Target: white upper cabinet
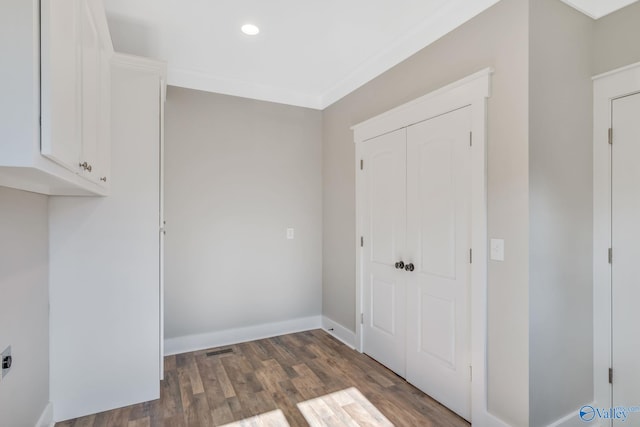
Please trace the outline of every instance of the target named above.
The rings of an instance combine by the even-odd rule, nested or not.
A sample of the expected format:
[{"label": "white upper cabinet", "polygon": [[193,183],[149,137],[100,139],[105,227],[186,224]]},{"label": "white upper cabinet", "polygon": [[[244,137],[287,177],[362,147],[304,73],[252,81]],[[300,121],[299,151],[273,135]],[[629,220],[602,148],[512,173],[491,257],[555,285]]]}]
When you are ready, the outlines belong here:
[{"label": "white upper cabinet", "polygon": [[[0,25],[6,33],[0,37],[0,51],[9,64],[0,81],[2,92],[10,95],[0,100],[0,185],[52,195],[106,195],[109,189],[110,159],[110,63],[113,51],[102,0],[6,0],[0,7]],[[11,112],[17,107],[20,115]]]}]

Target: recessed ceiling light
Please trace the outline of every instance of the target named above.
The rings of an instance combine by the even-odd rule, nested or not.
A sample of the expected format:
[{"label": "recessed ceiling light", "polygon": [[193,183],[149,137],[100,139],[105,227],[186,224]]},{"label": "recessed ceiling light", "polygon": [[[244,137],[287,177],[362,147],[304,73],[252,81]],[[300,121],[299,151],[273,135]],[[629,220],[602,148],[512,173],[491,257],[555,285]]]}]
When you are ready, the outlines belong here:
[{"label": "recessed ceiling light", "polygon": [[251,24],[246,24],[241,27],[241,29],[244,34],[251,35],[256,35],[260,32],[259,28],[255,25]]}]

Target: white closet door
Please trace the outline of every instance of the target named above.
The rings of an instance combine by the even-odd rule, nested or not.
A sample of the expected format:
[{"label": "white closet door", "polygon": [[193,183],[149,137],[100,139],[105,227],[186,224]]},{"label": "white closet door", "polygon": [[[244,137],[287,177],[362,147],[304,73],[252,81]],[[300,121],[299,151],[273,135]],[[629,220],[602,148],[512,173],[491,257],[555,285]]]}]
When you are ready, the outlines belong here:
[{"label": "white closet door", "polygon": [[364,212],[362,228],[364,240],[363,257],[363,313],[364,352],[394,371],[401,376],[405,377],[405,334],[406,278],[408,274],[405,270],[397,269],[395,264],[403,259],[405,247],[406,207],[406,152],[405,148],[406,132],[403,129],[378,137],[366,143],[363,150],[365,191],[362,203]]},{"label": "white closet door", "polygon": [[470,235],[471,154],[470,148],[471,110],[467,107],[420,123],[407,128],[407,249],[410,257],[407,261],[415,264],[415,271],[408,273],[407,340],[407,380],[466,419],[470,419],[470,345],[469,300],[470,267],[469,263]]},{"label": "white closet door", "polygon": [[[624,406],[637,406],[640,402],[640,337],[637,326],[640,322],[638,306],[640,299],[640,217],[640,169],[637,164],[640,157],[640,93],[612,101],[612,112],[613,143],[612,148],[612,246],[613,250],[612,269],[612,346],[613,372],[613,407]],[[628,425],[630,421],[624,422],[617,420],[613,425]],[[631,413],[631,417],[638,416]]]}]

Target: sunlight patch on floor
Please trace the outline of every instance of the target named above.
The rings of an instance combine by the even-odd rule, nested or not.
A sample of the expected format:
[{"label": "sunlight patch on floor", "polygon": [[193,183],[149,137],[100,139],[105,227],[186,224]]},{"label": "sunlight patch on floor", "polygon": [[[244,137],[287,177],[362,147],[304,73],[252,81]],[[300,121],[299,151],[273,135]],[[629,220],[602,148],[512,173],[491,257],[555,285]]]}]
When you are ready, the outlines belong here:
[{"label": "sunlight patch on floor", "polygon": [[311,427],[326,427],[351,426],[355,427],[368,426],[393,427],[392,423],[370,402],[354,387],[303,402],[297,404],[299,409]]},{"label": "sunlight patch on floor", "polygon": [[[392,423],[370,402],[356,388],[352,387],[347,389],[329,394],[297,404],[298,408],[311,427],[393,427]],[[290,427],[282,411],[280,409],[224,425],[223,427]]]},{"label": "sunlight patch on floor", "polygon": [[222,427],[288,427],[289,425],[282,411],[279,409],[277,410],[262,414],[225,425]]}]

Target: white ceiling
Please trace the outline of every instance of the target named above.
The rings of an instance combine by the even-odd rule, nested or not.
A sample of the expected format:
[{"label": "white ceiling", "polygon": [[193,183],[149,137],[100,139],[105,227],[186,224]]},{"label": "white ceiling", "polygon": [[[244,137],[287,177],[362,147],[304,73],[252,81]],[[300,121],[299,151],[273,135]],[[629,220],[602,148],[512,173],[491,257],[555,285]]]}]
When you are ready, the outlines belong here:
[{"label": "white ceiling", "polygon": [[[319,109],[324,108],[444,35],[497,2],[497,0],[196,0],[104,0],[115,47],[118,51],[167,60],[168,64],[168,84],[177,86]],[[593,17],[599,17],[636,0],[562,0]],[[248,22],[259,25],[261,33],[253,38],[240,33],[240,26]]]}]

